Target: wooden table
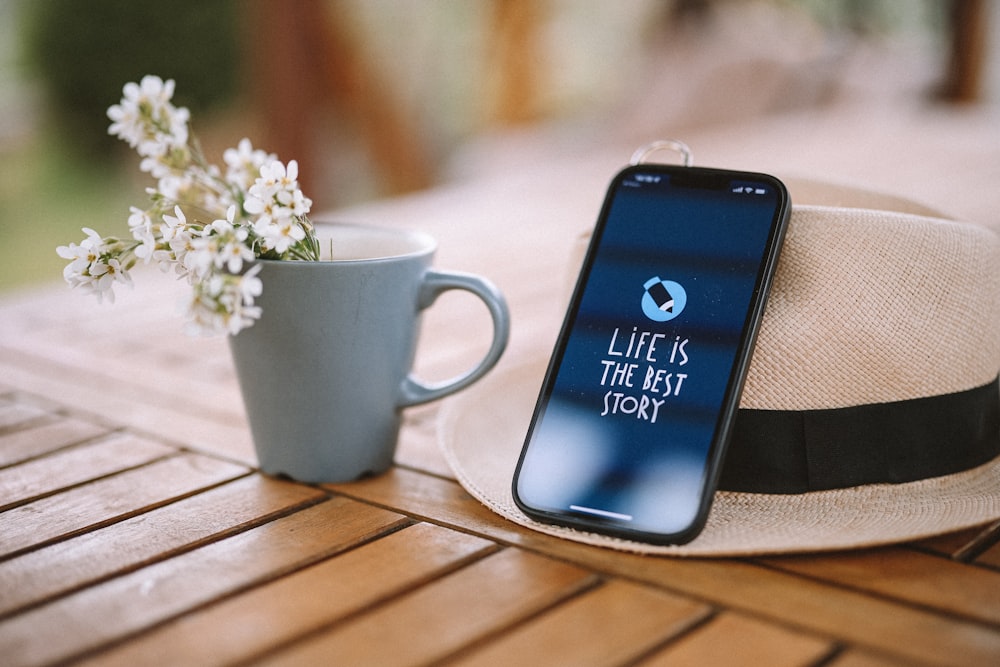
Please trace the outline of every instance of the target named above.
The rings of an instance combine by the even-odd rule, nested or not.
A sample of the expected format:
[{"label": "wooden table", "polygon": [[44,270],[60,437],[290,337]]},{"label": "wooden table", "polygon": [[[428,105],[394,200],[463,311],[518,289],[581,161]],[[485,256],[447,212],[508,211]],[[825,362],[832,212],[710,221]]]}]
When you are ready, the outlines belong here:
[{"label": "wooden table", "polygon": [[[716,560],[641,557],[558,540],[513,525],[481,506],[456,483],[435,442],[439,404],[408,410],[395,467],[384,476],[353,484],[308,487],[259,474],[224,339],[187,339],[175,306],[185,287],[153,270],[137,273],[135,291],[120,291],[116,306],[100,306],[58,284],[9,296],[0,303],[0,663],[7,665],[74,663],[107,665],[306,664],[675,664],[834,665],[915,664],[1000,665],[1000,524],[876,550],[825,555]],[[564,199],[536,179],[512,177],[485,190],[462,186],[352,210],[350,220],[425,229],[440,239],[439,266],[483,273],[495,280],[511,301],[514,327],[504,366],[548,350],[562,313],[568,252],[574,234],[591,225],[612,166],[600,161],[578,175],[583,196]],[[426,317],[418,367],[425,376],[444,377],[465,366],[485,348],[489,318],[463,296],[445,296]]]}]

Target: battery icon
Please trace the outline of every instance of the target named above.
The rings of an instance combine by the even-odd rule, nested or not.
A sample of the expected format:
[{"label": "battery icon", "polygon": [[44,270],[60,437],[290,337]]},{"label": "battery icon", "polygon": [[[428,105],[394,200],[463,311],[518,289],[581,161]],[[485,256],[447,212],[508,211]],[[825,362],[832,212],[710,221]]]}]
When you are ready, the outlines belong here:
[{"label": "battery icon", "polygon": [[763,188],[757,188],[754,190],[755,194],[761,195],[759,194],[765,194],[766,192],[767,191]]}]

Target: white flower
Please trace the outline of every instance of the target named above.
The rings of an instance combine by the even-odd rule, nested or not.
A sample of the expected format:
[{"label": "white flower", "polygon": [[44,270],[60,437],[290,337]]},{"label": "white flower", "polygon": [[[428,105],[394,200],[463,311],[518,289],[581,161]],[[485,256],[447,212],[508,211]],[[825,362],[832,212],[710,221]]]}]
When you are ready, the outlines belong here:
[{"label": "white flower", "polygon": [[241,272],[244,262],[251,261],[255,258],[253,251],[246,243],[249,234],[246,228],[235,226],[234,221],[237,206],[231,205],[227,211],[227,216],[225,220],[215,220],[210,227],[213,233],[218,234],[219,244],[218,252],[215,257],[215,267],[221,269],[224,264],[229,272],[235,274]]},{"label": "white flower", "polygon": [[242,138],[238,144],[237,148],[229,148],[224,151],[223,158],[227,166],[225,179],[229,183],[236,186],[242,191],[248,190],[260,175],[260,168],[268,162],[277,159],[275,155],[269,154],[262,150],[254,150],[249,138]]},{"label": "white flower", "polygon": [[[113,121],[108,132],[128,142],[141,156],[159,158],[167,155],[172,148],[187,147],[189,111],[185,108],[174,107],[171,103],[175,85],[173,80],[164,81],[157,76],[146,75],[139,84],[130,82],[123,87],[124,96],[119,104],[109,108],[107,116]],[[148,171],[153,169],[153,163],[147,163]]]},{"label": "white flower", "polygon": [[116,281],[132,286],[131,277],[118,255],[126,249],[119,244],[109,245],[93,229],[83,228],[84,233],[88,236],[81,243],[57,247],[57,253],[61,257],[72,260],[64,269],[64,279],[74,288],[80,288],[86,293],[93,293],[100,304],[106,297],[112,304],[115,299],[113,288]]},{"label": "white flower", "polygon": [[71,243],[67,246],[57,246],[57,254],[62,258],[72,260],[64,269],[64,278],[72,285],[82,276],[89,273],[91,266],[99,262],[103,244],[103,240],[94,230],[84,227],[82,231],[88,236],[79,244]]},{"label": "white flower", "polygon": [[297,177],[298,168],[295,160],[290,161],[287,167],[278,160],[272,160],[261,166],[259,176],[249,190],[244,206],[247,213],[260,216],[257,221],[263,227],[286,218],[305,215],[311,209],[312,201],[304,196],[298,186]]},{"label": "white flower", "polygon": [[170,250],[173,259],[176,263],[176,271],[178,275],[188,276],[192,281],[206,272],[201,269],[201,256],[198,252],[198,248],[192,235],[185,231],[174,236],[169,243]]},{"label": "white flower", "polygon": [[141,243],[135,250],[136,256],[148,263],[153,258],[153,254],[156,249],[157,242],[154,233],[154,227],[152,219],[147,211],[143,211],[134,206],[129,208],[131,214],[128,219],[129,228],[134,239]]},{"label": "white flower", "polygon": [[185,276],[192,280],[196,277],[199,263],[198,249],[194,242],[196,231],[188,222],[182,209],[175,205],[174,210],[174,215],[164,214],[162,218],[163,224],[160,225],[160,237],[167,249],[157,249],[153,255],[154,259],[161,264],[161,268],[165,271],[173,264],[178,275]]},{"label": "white flower", "polygon": [[240,273],[244,262],[253,260],[255,256],[252,250],[246,243],[249,235],[247,229],[234,223],[236,209],[235,205],[231,205],[227,211],[227,218],[216,220],[204,229],[201,236],[192,239],[193,250],[189,256],[191,269],[199,276],[206,276],[212,269],[221,270],[224,266],[232,274]]},{"label": "white flower", "polygon": [[117,281],[132,287],[132,278],[117,258],[110,258],[105,261],[92,265],[91,272],[89,279],[79,284],[86,293],[94,293],[100,304],[106,297],[111,304],[115,302],[115,294],[112,288]]},{"label": "white flower", "polygon": [[[237,273],[242,270],[243,263],[254,259],[254,253],[240,239],[228,241],[220,250],[217,256],[218,260],[224,262],[228,271],[232,273]],[[245,239],[246,230],[242,230]]]},{"label": "white flower", "polygon": [[162,237],[164,241],[169,242],[179,235],[187,232],[187,221],[184,213],[180,206],[175,205],[174,210],[174,216],[167,214],[162,216],[165,225],[161,227]]},{"label": "white flower", "polygon": [[225,274],[213,274],[208,279],[197,282],[194,286],[192,298],[188,305],[188,329],[191,334],[210,335],[225,333],[233,335],[250,326],[261,316],[261,309],[254,305],[254,299],[262,293],[262,283],[258,276],[261,266],[257,264],[241,276]]},{"label": "white flower", "polygon": [[236,229],[235,224],[236,205],[230,205],[227,210],[225,219],[216,219],[206,228],[205,233],[215,233],[221,235],[229,234]]},{"label": "white flower", "polygon": [[256,264],[245,272],[240,278],[237,285],[238,291],[241,297],[243,304],[247,306],[253,306],[256,297],[260,296],[263,291],[263,281],[257,276],[262,269],[262,265]]},{"label": "white flower", "polygon": [[170,201],[192,201],[191,193],[195,186],[194,179],[190,173],[185,172],[181,174],[175,174],[169,173],[159,178],[157,182],[157,186],[153,192]]},{"label": "white flower", "polygon": [[190,248],[183,249],[182,265],[193,275],[193,279],[204,279],[210,276],[215,265],[219,250],[217,237],[193,237],[190,241]]},{"label": "white flower", "polygon": [[259,234],[266,248],[280,254],[285,252],[292,246],[305,238],[305,231],[299,223],[293,218],[283,218],[260,228],[255,227],[255,231]]}]

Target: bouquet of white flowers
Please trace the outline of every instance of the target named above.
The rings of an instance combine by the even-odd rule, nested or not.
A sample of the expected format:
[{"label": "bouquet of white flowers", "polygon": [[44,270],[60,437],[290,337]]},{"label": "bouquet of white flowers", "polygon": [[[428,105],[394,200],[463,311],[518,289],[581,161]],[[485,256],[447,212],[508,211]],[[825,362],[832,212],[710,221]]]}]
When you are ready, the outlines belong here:
[{"label": "bouquet of white flowers", "polygon": [[142,158],[140,169],[158,180],[155,188],[148,188],[150,208],[131,207],[128,223],[133,238],[104,237],[85,227],[85,240],[57,248],[58,255],[70,261],[63,272],[68,284],[113,302],[115,283],[133,284],[129,272],[139,260],[158,263],[163,270],[173,269],[193,286],[187,306],[190,333],[200,334],[235,333],[252,325],[261,313],[253,300],[262,293],[259,264],[245,270],[244,263],[258,258],[286,260],[319,260],[319,244],[307,215],[312,203],[299,189],[297,162],[281,163],[275,156],[253,148],[248,138],[224,152],[225,172],[207,162],[188,126],[189,110],[171,105],[175,82],[147,74],[140,83],[126,83],[121,103],[109,107],[110,133],[129,143]]}]

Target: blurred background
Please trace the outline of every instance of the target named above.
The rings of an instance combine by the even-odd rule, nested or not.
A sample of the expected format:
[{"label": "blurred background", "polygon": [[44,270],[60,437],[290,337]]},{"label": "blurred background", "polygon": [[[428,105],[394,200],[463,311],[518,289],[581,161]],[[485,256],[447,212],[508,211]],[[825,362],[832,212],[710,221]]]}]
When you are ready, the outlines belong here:
[{"label": "blurred background", "polygon": [[[967,169],[972,182],[993,183],[994,194],[968,204],[962,213],[995,218],[1000,168],[1000,2],[983,0],[299,0],[0,0],[0,291],[60,278],[63,264],[54,247],[82,239],[81,227],[126,234],[129,205],[145,206],[146,181],[127,146],[107,135],[106,108],[119,101],[123,84],[151,73],[177,80],[176,103],[192,110],[192,126],[213,162],[244,136],[283,159],[300,161],[300,179],[316,210],[336,209],[509,173],[549,162],[571,161],[664,137],[701,137],[710,157],[753,154],[781,142],[771,162],[839,167],[841,177],[858,165],[858,179],[890,188],[918,174],[934,205],[954,198],[950,184],[930,176],[937,170]],[[820,138],[832,145],[825,162],[819,160]],[[924,157],[943,151],[950,160],[937,165]],[[766,170],[752,163],[714,165]],[[915,161],[904,148],[923,146]],[[764,127],[753,139],[742,130]]]}]

